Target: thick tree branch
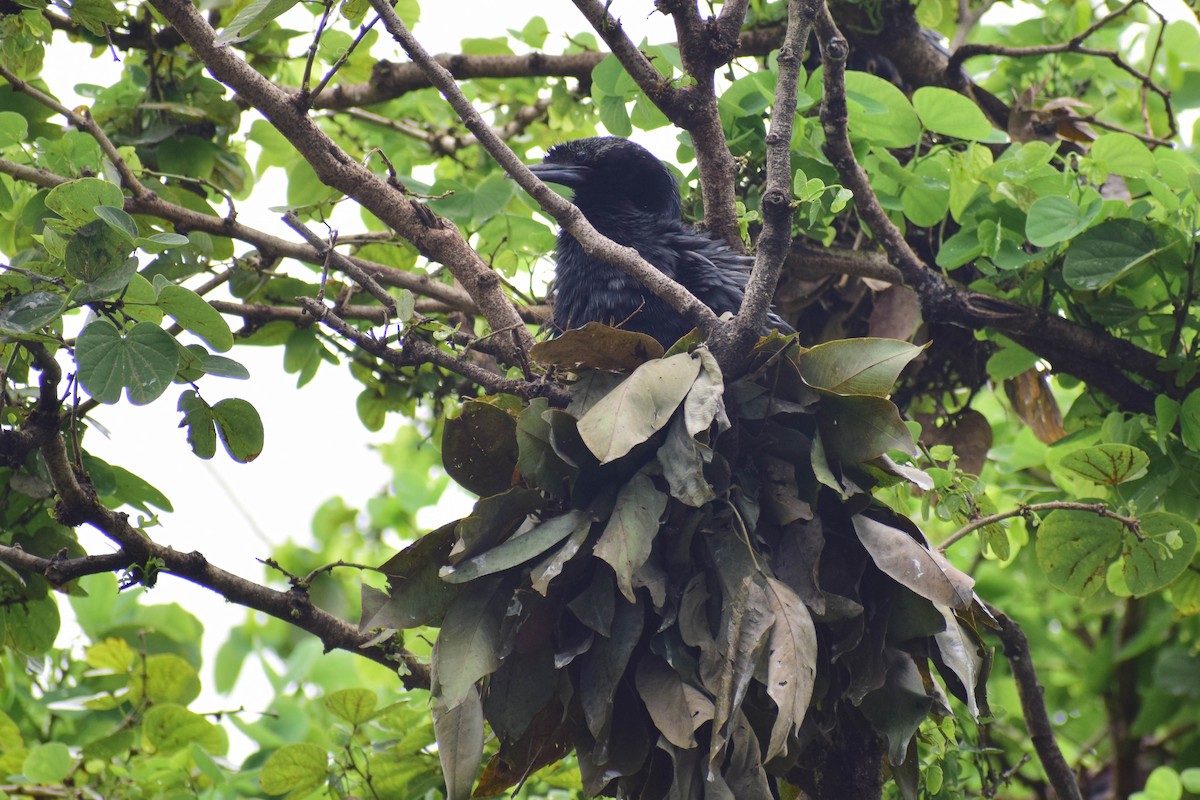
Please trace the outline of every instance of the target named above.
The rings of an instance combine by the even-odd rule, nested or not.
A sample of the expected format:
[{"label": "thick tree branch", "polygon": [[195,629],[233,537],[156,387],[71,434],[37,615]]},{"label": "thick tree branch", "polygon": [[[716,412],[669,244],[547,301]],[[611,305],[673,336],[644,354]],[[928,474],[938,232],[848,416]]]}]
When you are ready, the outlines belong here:
[{"label": "thick tree branch", "polygon": [[213,31],[191,3],[184,0],[151,0],[154,6],[180,33],[215,78],[236,91],[282,132],[312,167],[322,182],[350,196],[415,246],[423,255],[448,267],[467,290],[494,331],[506,331],[510,339],[504,346],[510,363],[521,363],[533,339],[503,291],[498,276],[470,247],[460,232],[357,163],[331,140],[295,102],[293,97],[270,82],[228,48],[215,45]]},{"label": "thick tree branch", "polygon": [[1083,800],[1075,775],[1061,753],[1044,702],[1044,692],[1034,668],[1027,639],[1017,622],[988,604],[987,609],[999,624],[998,635],[1002,642],[1004,655],[1008,659],[1018,691],[1023,713],[1031,741],[1057,797],[1063,800]]},{"label": "thick tree branch", "polygon": [[[23,345],[32,353],[35,364],[42,373],[38,412],[31,416],[27,426],[41,442],[41,455],[59,500],[54,508],[57,521],[72,528],[87,523],[119,545],[119,554],[106,557],[115,564],[126,559],[130,565],[158,564],[161,572],[171,573],[218,593],[231,602],[270,615],[316,635],[327,649],[342,649],[359,654],[393,669],[400,668],[408,673],[401,677],[407,686],[425,688],[429,685],[429,668],[410,653],[369,644],[370,638],[348,623],[313,605],[306,594],[298,591],[280,592],[249,581],[211,565],[200,552],[183,553],[156,543],[130,524],[126,514],[110,510],[100,502],[85,474],[71,462],[59,425],[57,386],[62,374],[53,358],[39,345]],[[8,548],[0,557],[10,556],[21,565],[45,567],[41,574],[53,580],[55,565],[53,559],[35,563]]]},{"label": "thick tree branch", "polygon": [[581,244],[586,252],[615,266],[636,278],[652,292],[666,301],[705,333],[710,333],[719,322],[712,311],[681,286],[644,260],[635,249],[619,245],[597,232],[576,207],[551,190],[531,172],[481,117],[460,90],[451,75],[435,61],[413,37],[389,5],[382,0],[372,0],[372,4],[382,17],[388,30],[416,63],[426,70],[429,77],[478,140],[507,173],[548,213]]},{"label": "thick tree branch", "polygon": [[790,247],[793,200],[791,169],[791,151],[792,133],[797,104],[797,86],[808,39],[817,11],[819,0],[789,0],[787,32],[778,56],[778,73],[769,132],[766,137],[766,179],[762,199],[763,227],[758,239],[755,263],[748,281],[741,308],[731,325],[723,326],[713,344],[714,353],[726,372],[741,362],[764,326],[781,270]]},{"label": "thick tree branch", "polygon": [[989,328],[1009,336],[1050,362],[1056,369],[1079,377],[1104,392],[1130,411],[1152,412],[1154,392],[1129,379],[1125,374],[1111,369],[1113,364],[1170,392],[1170,380],[1156,370],[1157,357],[1131,344],[1103,332],[1090,330],[1055,315],[998,298],[962,289],[930,268],[914,252],[878,202],[866,174],[856,160],[846,131],[848,119],[844,81],[847,46],[826,6],[817,19],[824,69],[824,99],[820,115],[826,138],[825,153],[852,194],[857,211],[909,287],[917,293],[926,319],[953,323],[972,328]]}]

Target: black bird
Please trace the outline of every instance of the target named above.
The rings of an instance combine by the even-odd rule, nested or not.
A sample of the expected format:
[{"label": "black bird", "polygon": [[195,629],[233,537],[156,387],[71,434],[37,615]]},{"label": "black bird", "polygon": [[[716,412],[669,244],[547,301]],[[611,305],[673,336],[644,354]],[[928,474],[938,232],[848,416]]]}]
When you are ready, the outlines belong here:
[{"label": "black bird", "polygon": [[[620,137],[594,137],[570,141],[554,146],[532,171],[543,180],[573,189],[573,202],[597,231],[620,244],[635,248],[647,262],[678,282],[718,315],[739,310],[753,259],[734,251],[726,243],[683,222],[678,184],[666,165],[640,145]],[[560,229],[557,243],[553,311],[549,325],[553,335],[594,321],[650,335],[667,348],[694,327],[666,303],[625,272],[587,254],[570,233]],[[766,326],[788,334],[794,331],[772,312]]]}]

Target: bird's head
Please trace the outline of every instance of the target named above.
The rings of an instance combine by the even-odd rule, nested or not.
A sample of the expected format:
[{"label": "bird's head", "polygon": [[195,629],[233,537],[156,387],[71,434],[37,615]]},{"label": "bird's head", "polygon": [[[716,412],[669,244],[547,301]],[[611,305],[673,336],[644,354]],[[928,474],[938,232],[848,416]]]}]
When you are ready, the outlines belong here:
[{"label": "bird's head", "polygon": [[662,162],[642,146],[621,137],[592,137],[570,141],[554,146],[540,163],[530,169],[544,181],[561,185],[573,189],[573,202],[589,217],[595,213],[638,212],[677,221],[681,214],[679,190],[674,176]]}]

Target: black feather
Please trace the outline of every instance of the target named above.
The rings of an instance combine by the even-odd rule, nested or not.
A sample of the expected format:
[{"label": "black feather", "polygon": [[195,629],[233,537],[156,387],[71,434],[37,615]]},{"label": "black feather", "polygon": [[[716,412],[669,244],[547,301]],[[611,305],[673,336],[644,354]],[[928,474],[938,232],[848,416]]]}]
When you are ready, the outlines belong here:
[{"label": "black feather", "polygon": [[[530,168],[544,180],[573,189],[573,201],[594,228],[617,243],[635,248],[647,262],[684,286],[718,315],[738,312],[753,259],[734,251],[724,241],[697,231],[681,219],[680,191],[673,175],[663,163],[641,146],[620,137],[596,137],[570,141],[551,148],[542,163]],[[639,282],[619,269],[586,254],[580,244],[566,231],[558,232],[553,313],[548,327],[555,333],[594,321],[648,334],[668,347],[694,327]],[[791,334],[792,329],[772,312],[766,326]]]}]

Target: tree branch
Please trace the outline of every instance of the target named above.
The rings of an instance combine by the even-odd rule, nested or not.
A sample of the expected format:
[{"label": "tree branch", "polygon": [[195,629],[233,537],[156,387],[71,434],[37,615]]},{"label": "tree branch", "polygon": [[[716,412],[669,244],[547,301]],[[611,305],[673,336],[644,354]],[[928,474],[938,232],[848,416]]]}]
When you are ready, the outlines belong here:
[{"label": "tree branch", "polygon": [[656,295],[662,298],[707,335],[714,330],[718,322],[714,313],[683,287],[644,260],[635,249],[619,245],[597,232],[576,207],[551,190],[531,172],[481,117],[455,83],[453,76],[437,63],[412,36],[391,7],[383,0],[372,0],[372,5],[380,14],[388,30],[410,57],[425,70],[430,79],[483,146],[509,175],[548,213],[579,242],[586,252],[632,275]]},{"label": "tree branch", "polygon": [[[409,688],[429,688],[429,667],[406,650],[369,644],[371,638],[344,621],[313,605],[305,592],[278,592],[212,566],[200,552],[183,553],[156,543],[130,524],[127,515],[107,509],[99,500],[85,472],[71,463],[60,428],[60,404],[57,393],[61,370],[42,345],[21,343],[30,353],[41,374],[38,407],[27,423],[27,429],[40,443],[40,451],[51,481],[59,499],[54,510],[56,521],[71,528],[88,523],[119,546],[119,553],[93,559],[108,559],[111,564],[145,565],[154,562],[162,565],[160,571],[171,573],[218,593],[231,602],[270,615],[318,636],[327,650],[337,648],[356,653],[388,667],[407,671],[401,678]],[[0,559],[24,568],[41,567],[40,573],[52,582],[63,565],[50,558],[34,562],[18,548],[0,549]],[[66,563],[68,570],[82,570],[102,561],[73,560]]]},{"label": "tree branch", "polygon": [[1073,510],[1093,513],[1101,517],[1115,519],[1137,536],[1140,531],[1140,522],[1135,518],[1121,515],[1114,512],[1101,503],[1087,503],[1067,501],[1053,501],[1037,504],[1022,504],[1014,509],[978,518],[965,525],[949,536],[936,547],[937,551],[944,553],[952,546],[976,530],[1018,516],[1028,517],[1036,512],[1058,510]]},{"label": "tree branch", "polygon": [[999,624],[998,635],[1002,642],[1004,655],[1008,659],[1018,691],[1023,713],[1031,741],[1057,797],[1063,800],[1083,800],[1075,775],[1061,753],[1044,702],[1044,692],[1034,668],[1027,638],[1017,623],[994,607],[984,604]]},{"label": "tree branch", "polygon": [[817,12],[819,0],[789,0],[787,31],[778,56],[778,74],[769,129],[766,138],[766,180],[762,197],[763,227],[758,239],[755,262],[747,284],[741,307],[732,324],[722,327],[713,345],[714,352],[723,370],[729,371],[743,360],[765,324],[782,266],[790,248],[793,199],[791,169],[791,147],[798,81],[810,31]]},{"label": "tree branch", "polygon": [[466,289],[494,331],[506,330],[511,338],[504,346],[510,363],[521,363],[533,339],[503,292],[497,274],[474,252],[457,229],[405,196],[402,190],[383,181],[345,153],[296,104],[293,97],[262,76],[230,49],[214,44],[214,32],[192,4],[184,0],[152,0],[152,4],[180,33],[214,77],[231,88],[267,118],[292,143],[324,183],[353,198],[416,247],[426,257],[446,265]]}]

